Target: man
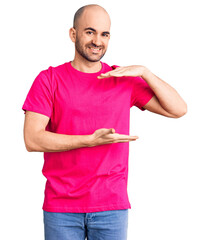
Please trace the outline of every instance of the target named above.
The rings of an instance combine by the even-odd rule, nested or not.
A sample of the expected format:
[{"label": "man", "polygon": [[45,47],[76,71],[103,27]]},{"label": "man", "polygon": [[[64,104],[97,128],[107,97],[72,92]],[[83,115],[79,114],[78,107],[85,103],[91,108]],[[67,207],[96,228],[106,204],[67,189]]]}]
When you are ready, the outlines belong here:
[{"label": "man", "polygon": [[111,67],[100,60],[105,54],[110,37],[110,18],[105,9],[98,5],[92,4],[81,8],[75,13],[73,26],[69,31],[70,38],[75,44],[75,55],[74,60],[55,67],[51,67],[40,72],[33,83],[22,108],[25,112],[24,137],[26,147],[28,151],[44,152],[44,164],[42,172],[46,179],[45,197],[43,206],[45,239],[49,240],[66,239],[80,240],[86,237],[90,240],[101,239],[113,240],[118,239],[122,240],[127,239],[128,211],[131,207],[127,193],[129,141],[135,141],[138,137],[129,135],[129,116],[131,107],[136,106],[143,111],[146,109],[150,111],[167,117],[178,118],[184,115],[187,110],[186,103],[172,87],[152,73],[147,67],[139,65],[120,67],[115,65]]}]

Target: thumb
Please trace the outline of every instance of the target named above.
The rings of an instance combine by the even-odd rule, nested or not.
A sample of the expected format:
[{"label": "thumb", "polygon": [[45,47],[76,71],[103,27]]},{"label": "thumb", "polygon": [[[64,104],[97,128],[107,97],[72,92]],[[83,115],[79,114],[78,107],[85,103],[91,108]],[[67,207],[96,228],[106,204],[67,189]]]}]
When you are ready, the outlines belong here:
[{"label": "thumb", "polygon": [[115,133],[115,129],[113,128],[108,129],[110,130],[110,133]]}]

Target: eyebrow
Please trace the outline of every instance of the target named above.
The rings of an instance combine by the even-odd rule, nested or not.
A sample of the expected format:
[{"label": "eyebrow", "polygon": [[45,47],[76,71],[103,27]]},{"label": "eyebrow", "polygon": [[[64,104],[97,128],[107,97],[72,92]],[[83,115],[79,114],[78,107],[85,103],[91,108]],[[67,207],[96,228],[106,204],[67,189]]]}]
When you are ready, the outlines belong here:
[{"label": "eyebrow", "polygon": [[[96,32],[96,30],[90,27],[83,29],[86,30],[90,30],[94,32]],[[103,31],[103,35],[105,33],[106,34],[110,34],[110,32],[109,31],[105,31],[104,33]]]}]

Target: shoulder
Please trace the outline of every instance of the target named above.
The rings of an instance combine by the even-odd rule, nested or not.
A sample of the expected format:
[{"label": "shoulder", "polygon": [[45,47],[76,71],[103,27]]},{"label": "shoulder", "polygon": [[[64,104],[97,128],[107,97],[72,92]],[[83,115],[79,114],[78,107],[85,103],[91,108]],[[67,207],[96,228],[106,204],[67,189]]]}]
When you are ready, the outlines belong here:
[{"label": "shoulder", "polygon": [[58,65],[55,66],[51,65],[47,68],[44,69],[38,74],[45,78],[47,78],[48,81],[52,84],[54,83],[56,78],[60,76],[65,75],[65,77],[68,72],[68,62],[65,62],[65,63]]},{"label": "shoulder", "polygon": [[56,85],[56,81],[57,75],[60,75],[60,73],[65,72],[66,64],[67,63],[65,63],[55,66],[53,66],[51,65],[44,69],[40,71],[36,77],[34,82],[42,86],[50,88],[53,91],[55,89]]},{"label": "shoulder", "polygon": [[61,73],[67,71],[68,65],[67,67],[68,62],[64,62],[66,63],[63,63],[59,65],[54,66],[50,65],[47,69],[43,70],[46,73],[50,75],[57,73]]}]

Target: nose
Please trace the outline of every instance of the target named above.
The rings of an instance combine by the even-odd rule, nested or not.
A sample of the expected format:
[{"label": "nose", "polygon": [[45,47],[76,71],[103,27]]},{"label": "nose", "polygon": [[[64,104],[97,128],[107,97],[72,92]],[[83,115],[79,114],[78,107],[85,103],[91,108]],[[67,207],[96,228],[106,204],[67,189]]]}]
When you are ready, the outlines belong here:
[{"label": "nose", "polygon": [[93,39],[92,38],[92,43],[97,46],[101,46],[102,44],[100,36],[97,34],[96,33]]}]

